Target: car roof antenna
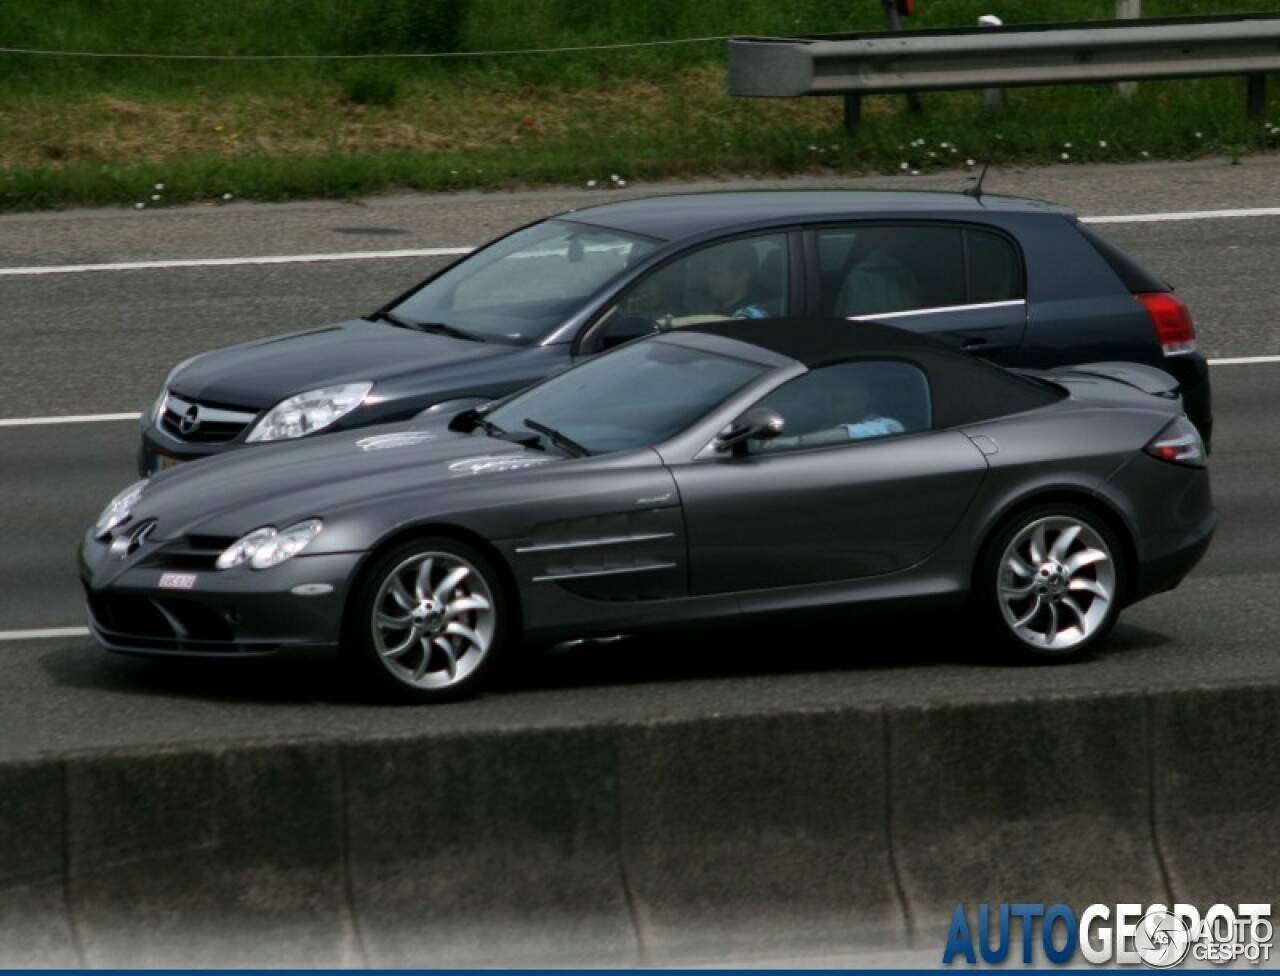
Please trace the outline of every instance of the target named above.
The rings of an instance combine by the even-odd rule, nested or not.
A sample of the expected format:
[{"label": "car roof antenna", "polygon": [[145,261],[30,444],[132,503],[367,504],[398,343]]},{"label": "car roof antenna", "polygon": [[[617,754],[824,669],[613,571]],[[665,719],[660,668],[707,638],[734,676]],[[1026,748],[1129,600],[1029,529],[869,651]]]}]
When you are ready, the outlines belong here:
[{"label": "car roof antenna", "polygon": [[989,159],[984,161],[983,168],[977,180],[976,184],[963,190],[962,193],[972,197],[976,200],[981,200],[983,189],[983,184],[990,165]]}]

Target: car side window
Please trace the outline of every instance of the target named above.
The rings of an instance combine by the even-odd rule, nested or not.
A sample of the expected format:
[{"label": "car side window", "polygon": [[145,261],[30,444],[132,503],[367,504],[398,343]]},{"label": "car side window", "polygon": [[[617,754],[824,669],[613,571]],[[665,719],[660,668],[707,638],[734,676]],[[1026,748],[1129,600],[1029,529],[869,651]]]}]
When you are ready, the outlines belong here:
[{"label": "car side window", "polygon": [[798,377],[766,396],[758,405],[775,410],[786,424],[778,437],[749,443],[750,453],[768,453],[835,444],[927,430],[932,425],[932,399],[927,376],[917,365],[899,360],[865,360],[822,367]]},{"label": "car side window", "polygon": [[775,233],[714,244],[677,258],[637,282],[619,299],[617,315],[639,317],[675,327],[719,319],[779,317],[789,315],[787,241],[786,233]]},{"label": "car side window", "polygon": [[1020,256],[1012,242],[1000,234],[974,227],[919,224],[870,225],[823,228],[816,232],[821,284],[820,307],[828,314],[844,317],[869,316],[1020,298],[1022,284]]}]

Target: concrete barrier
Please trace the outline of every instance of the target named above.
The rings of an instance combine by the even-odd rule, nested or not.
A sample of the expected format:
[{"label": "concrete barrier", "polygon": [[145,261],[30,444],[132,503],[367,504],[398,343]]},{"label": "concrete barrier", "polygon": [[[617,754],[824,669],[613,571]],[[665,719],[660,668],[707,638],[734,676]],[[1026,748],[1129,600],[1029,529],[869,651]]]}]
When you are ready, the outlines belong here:
[{"label": "concrete barrier", "polygon": [[205,967],[349,965],[359,961],[343,883],[343,812],[337,748],[333,744],[289,743],[276,745],[230,744],[222,746],[76,755],[66,759],[68,898],[75,933],[85,964],[97,968]]},{"label": "concrete barrier", "polygon": [[661,966],[768,955],[839,954],[860,945],[900,943],[905,932],[888,853],[882,718],[875,711],[727,718],[627,728],[621,738],[622,824],[625,874],[635,902],[640,935],[648,961]]},{"label": "concrete barrier", "polygon": [[1167,892],[1152,832],[1150,732],[1147,703],[1139,696],[1109,697],[897,709],[889,714],[891,799],[894,848],[916,946],[942,945],[956,904],[1062,901],[1081,906],[1096,903],[1166,903]]},{"label": "concrete barrier", "polygon": [[624,965],[639,961],[634,927],[619,873],[618,792],[614,737],[609,729],[580,729],[427,737],[346,745],[347,814],[352,893],[368,964],[379,968],[413,966]]},{"label": "concrete barrier", "polygon": [[1156,830],[1176,901],[1205,907],[1217,903],[1276,903],[1280,872],[1280,689],[1271,687],[1209,690],[1161,695],[1152,699],[1156,730],[1155,745]]},{"label": "concrete barrier", "polygon": [[1270,901],[1279,864],[1279,686],[1268,686],[696,718],[528,730],[429,733],[385,741],[232,743],[77,754],[0,766],[0,965],[102,967],[643,965],[841,957],[885,947],[940,951],[956,903],[1065,901],[1071,904]]},{"label": "concrete barrier", "polygon": [[58,761],[31,761],[0,765],[0,969],[40,966],[74,968],[81,964],[66,908],[66,827],[64,771]]}]

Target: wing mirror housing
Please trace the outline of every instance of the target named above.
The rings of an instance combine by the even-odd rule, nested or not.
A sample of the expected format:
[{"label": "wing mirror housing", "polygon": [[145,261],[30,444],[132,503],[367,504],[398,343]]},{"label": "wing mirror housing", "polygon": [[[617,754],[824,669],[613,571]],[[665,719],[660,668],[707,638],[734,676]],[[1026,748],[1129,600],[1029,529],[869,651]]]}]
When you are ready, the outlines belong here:
[{"label": "wing mirror housing", "polygon": [[779,436],[785,428],[785,420],[780,414],[770,408],[757,406],[751,409],[724,429],[717,437],[714,443],[715,450],[720,453],[732,451],[735,456],[745,453],[747,442],[751,440],[768,440]]},{"label": "wing mirror housing", "polygon": [[638,338],[654,334],[659,331],[659,325],[654,319],[639,315],[616,315],[604,328],[600,345],[601,351],[608,350]]}]

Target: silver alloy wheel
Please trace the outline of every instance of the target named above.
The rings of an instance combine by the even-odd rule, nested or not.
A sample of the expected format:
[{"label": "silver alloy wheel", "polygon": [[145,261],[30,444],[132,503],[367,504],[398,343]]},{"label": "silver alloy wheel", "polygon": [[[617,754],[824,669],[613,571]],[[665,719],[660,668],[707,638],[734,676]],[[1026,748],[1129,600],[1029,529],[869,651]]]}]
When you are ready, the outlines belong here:
[{"label": "silver alloy wheel", "polygon": [[1000,610],[1006,624],[1020,641],[1032,647],[1053,652],[1069,651],[1091,637],[1105,623],[1117,598],[1116,567],[1112,552],[1101,534],[1085,521],[1071,516],[1050,516],[1030,522],[1017,533],[1006,548],[1000,561],[997,587]]},{"label": "silver alloy wheel", "polygon": [[405,559],[385,577],[373,602],[372,635],[379,658],[391,675],[403,683],[423,689],[442,689],[461,683],[480,666],[492,648],[497,619],[492,590],[475,566],[450,552],[422,552]]}]

